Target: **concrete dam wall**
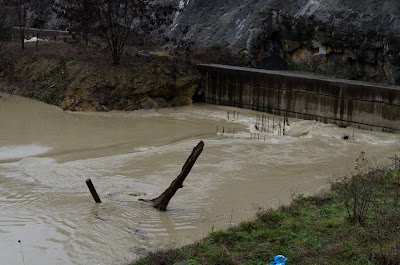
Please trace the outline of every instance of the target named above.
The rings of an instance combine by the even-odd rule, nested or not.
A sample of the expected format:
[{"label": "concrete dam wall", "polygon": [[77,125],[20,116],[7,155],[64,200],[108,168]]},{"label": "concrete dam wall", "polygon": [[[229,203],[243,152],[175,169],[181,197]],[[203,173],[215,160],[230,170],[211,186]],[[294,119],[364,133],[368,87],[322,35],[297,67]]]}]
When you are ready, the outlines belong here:
[{"label": "concrete dam wall", "polygon": [[212,104],[231,106],[256,110],[278,115],[304,119],[316,120],[326,123],[332,123],[342,126],[351,126],[362,129],[373,130],[395,133],[400,133],[400,87],[388,86],[363,82],[287,73],[288,72],[271,71],[221,65],[199,65],[199,69],[202,74],[202,85],[206,102]]}]

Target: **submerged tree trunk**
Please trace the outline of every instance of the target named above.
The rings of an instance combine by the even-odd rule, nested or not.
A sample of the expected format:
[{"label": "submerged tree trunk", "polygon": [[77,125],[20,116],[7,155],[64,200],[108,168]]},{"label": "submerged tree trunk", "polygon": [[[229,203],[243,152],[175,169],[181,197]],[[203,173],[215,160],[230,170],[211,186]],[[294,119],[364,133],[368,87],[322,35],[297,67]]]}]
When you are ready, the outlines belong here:
[{"label": "submerged tree trunk", "polygon": [[187,176],[190,172],[197,159],[203,150],[204,142],[200,141],[196,147],[193,150],[191,154],[182,168],[181,172],[166,190],[158,197],[151,200],[145,200],[141,199],[142,201],[151,202],[154,207],[162,211],[165,211],[169,202],[175,194],[178,189],[183,187],[183,182]]}]

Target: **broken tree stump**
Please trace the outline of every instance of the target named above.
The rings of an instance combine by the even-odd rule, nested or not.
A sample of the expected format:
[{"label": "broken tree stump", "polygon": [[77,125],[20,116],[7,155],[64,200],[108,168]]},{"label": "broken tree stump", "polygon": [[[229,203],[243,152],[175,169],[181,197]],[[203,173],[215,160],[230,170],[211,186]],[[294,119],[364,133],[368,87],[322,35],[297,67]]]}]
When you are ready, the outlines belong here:
[{"label": "broken tree stump", "polygon": [[200,141],[196,147],[193,150],[191,154],[182,168],[181,172],[166,190],[158,197],[150,200],[140,199],[142,201],[148,202],[152,203],[154,208],[156,208],[161,211],[165,211],[169,202],[175,194],[178,189],[183,187],[183,182],[187,176],[190,172],[197,159],[200,155],[203,150],[204,142]]}]

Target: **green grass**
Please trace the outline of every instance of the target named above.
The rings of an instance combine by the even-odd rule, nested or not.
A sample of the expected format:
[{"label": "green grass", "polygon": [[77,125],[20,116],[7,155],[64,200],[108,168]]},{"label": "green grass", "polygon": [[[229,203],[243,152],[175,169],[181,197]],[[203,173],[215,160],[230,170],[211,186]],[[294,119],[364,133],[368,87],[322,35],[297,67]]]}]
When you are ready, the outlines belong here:
[{"label": "green grass", "polygon": [[371,194],[371,206],[368,211],[367,218],[362,224],[353,221],[347,210],[342,193],[332,190],[313,197],[298,196],[289,206],[283,206],[279,209],[259,209],[256,220],[243,223],[226,231],[220,231],[214,232],[200,242],[177,249],[166,250],[152,253],[131,264],[139,265],[143,264],[177,264],[183,260],[188,264],[269,264],[275,255],[280,254],[285,255],[288,259],[287,264],[400,264],[400,207],[396,208],[400,203],[400,178],[399,169],[383,172],[378,182],[374,181],[376,193]]}]

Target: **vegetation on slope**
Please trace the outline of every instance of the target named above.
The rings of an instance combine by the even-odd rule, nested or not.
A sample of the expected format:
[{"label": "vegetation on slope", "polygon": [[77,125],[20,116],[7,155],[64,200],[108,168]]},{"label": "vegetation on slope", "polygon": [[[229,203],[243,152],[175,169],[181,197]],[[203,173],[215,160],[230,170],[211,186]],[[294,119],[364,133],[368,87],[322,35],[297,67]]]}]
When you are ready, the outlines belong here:
[{"label": "vegetation on slope", "polygon": [[342,178],[333,183],[331,190],[317,196],[309,197],[298,196],[289,206],[283,206],[277,210],[269,209],[259,209],[256,220],[243,223],[238,226],[225,231],[214,232],[200,242],[177,249],[156,251],[132,264],[137,265],[156,264],[269,264],[277,254],[285,255],[288,259],[287,264],[400,264],[400,167],[395,167],[389,170],[381,166],[372,166],[362,152],[356,163],[355,171],[350,177]]},{"label": "vegetation on slope", "polygon": [[151,47],[146,50],[139,50],[133,46],[127,47],[125,55],[119,66],[110,66],[110,59],[104,53],[101,48],[69,43],[57,39],[40,43],[37,50],[35,43],[26,43],[25,51],[21,51],[17,42],[8,43],[0,57],[0,91],[17,94],[35,99],[59,106],[67,110],[77,111],[134,110],[142,108],[155,108],[187,105],[192,102],[192,98],[201,80],[195,64],[201,62],[225,62],[231,58],[229,53],[224,49],[215,47],[211,49],[194,51],[189,55],[182,55],[162,50],[160,47]]}]

